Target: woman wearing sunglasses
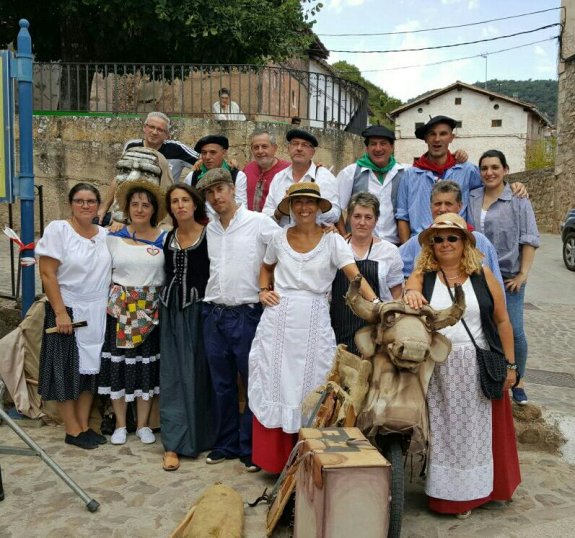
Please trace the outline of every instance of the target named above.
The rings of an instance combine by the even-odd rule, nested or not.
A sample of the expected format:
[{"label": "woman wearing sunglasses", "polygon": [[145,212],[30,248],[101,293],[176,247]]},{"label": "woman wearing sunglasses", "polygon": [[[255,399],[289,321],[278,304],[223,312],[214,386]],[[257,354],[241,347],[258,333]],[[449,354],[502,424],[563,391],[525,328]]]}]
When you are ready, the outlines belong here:
[{"label": "woman wearing sunglasses", "polygon": [[529,402],[524,389],[524,378],[528,349],[523,325],[525,288],[528,274],[534,260],[535,250],[539,247],[540,239],[531,203],[528,199],[513,197],[510,185],[505,180],[509,168],[504,154],[497,150],[489,150],[480,157],[479,166],[484,187],[471,192],[469,206],[469,221],[492,242],[497,251],[500,269],[504,280],[507,309],[513,329],[516,362],[521,380],[517,386],[512,389],[513,400],[520,405],[525,405]]},{"label": "woman wearing sunglasses", "polygon": [[[483,394],[480,387],[475,348],[461,320],[456,325],[440,330],[452,343],[452,349],[446,362],[436,365],[427,394],[430,429],[426,490],[431,510],[464,518],[469,516],[472,509],[492,500],[509,500],[521,480],[510,401],[506,392],[501,400],[489,400]],[[418,308],[427,303],[437,309],[447,308],[452,302],[453,286],[461,285],[465,294],[466,306],[464,319],[478,346],[503,352],[508,362],[507,389],[516,382],[516,368],[514,361],[513,333],[505,305],[503,290],[491,271],[481,265],[482,254],[475,248],[475,237],[469,232],[465,221],[454,212],[437,216],[432,226],[418,235],[422,249],[414,271],[407,280],[404,300],[411,307]]]}]

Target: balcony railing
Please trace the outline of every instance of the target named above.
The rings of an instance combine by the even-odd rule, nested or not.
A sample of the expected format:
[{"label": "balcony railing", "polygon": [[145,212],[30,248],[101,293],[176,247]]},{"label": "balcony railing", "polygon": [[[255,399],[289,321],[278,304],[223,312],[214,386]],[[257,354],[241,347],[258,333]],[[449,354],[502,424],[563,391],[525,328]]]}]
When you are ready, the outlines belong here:
[{"label": "balcony railing", "polygon": [[34,63],[34,108],[36,112],[55,111],[105,113],[111,114],[126,113],[139,114],[158,109],[169,115],[192,117],[214,117],[213,106],[218,100],[218,91],[226,87],[230,92],[232,101],[236,102],[246,119],[258,121],[290,121],[293,116],[300,116],[303,125],[315,127],[332,128],[360,133],[367,125],[367,92],[362,86],[329,74],[311,72],[280,66],[170,64]]}]

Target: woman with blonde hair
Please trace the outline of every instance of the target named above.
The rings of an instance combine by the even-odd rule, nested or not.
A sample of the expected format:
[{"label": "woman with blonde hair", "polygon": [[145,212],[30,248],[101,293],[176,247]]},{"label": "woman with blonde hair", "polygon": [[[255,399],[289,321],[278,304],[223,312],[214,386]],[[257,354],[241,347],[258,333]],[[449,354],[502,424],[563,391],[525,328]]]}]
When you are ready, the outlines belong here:
[{"label": "woman with blonde hair", "polygon": [[482,254],[475,248],[475,238],[468,230],[465,220],[455,213],[447,213],[437,217],[431,226],[418,235],[422,249],[414,271],[407,280],[404,299],[407,304],[416,309],[427,303],[437,309],[447,308],[453,301],[453,286],[461,285],[465,294],[466,310],[462,321],[439,331],[452,341],[452,349],[446,362],[436,366],[430,382],[427,397],[430,428],[426,489],[431,511],[468,517],[473,509],[491,500],[509,500],[520,481],[520,474],[510,402],[506,391],[501,400],[488,400],[481,390],[475,345],[505,353],[508,371],[505,387],[510,388],[516,381],[516,367],[514,359],[513,333],[507,312],[502,288],[489,269],[481,265]]}]

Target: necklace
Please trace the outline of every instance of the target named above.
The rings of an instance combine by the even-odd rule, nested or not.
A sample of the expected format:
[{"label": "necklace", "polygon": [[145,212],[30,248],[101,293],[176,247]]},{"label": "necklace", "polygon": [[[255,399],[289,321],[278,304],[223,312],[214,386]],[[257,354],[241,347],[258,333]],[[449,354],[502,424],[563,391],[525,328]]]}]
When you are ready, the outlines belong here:
[{"label": "necklace", "polygon": [[457,275],[450,277],[449,277],[444,274],[445,278],[448,280],[455,280],[461,276],[461,273],[458,273]]}]

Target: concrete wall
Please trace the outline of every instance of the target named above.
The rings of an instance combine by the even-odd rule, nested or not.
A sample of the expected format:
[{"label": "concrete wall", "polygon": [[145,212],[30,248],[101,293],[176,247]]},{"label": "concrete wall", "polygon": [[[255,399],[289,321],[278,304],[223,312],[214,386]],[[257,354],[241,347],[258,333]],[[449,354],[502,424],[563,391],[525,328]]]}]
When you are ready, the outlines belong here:
[{"label": "concrete wall", "polygon": [[[526,142],[537,140],[543,136],[542,130],[538,129],[539,122],[531,118],[532,114],[521,107],[500,99],[492,98],[465,88],[459,90],[455,89],[403,112],[396,118],[395,129],[397,138],[396,145],[396,158],[402,162],[411,163],[413,159],[426,151],[426,145],[414,136],[416,123],[424,123],[429,120],[430,116],[445,115],[462,122],[462,126],[456,129],[456,138],[452,146],[453,150],[462,148],[467,151],[472,162],[477,162],[483,152],[490,149],[498,149],[504,152],[512,170],[517,172],[525,170]],[[501,120],[501,127],[492,127],[492,120]],[[460,104],[455,104],[456,99],[461,99]]]},{"label": "concrete wall", "polygon": [[[35,116],[33,122],[35,184],[44,186],[45,222],[68,216],[67,192],[76,182],[85,181],[90,182],[101,188],[103,195],[115,172],[115,166],[126,141],[141,136],[142,119],[130,117]],[[172,138],[193,146],[198,139],[208,134],[224,134],[230,141],[229,158],[235,159],[241,167],[250,160],[249,135],[257,125],[271,129],[279,143],[278,156],[287,157],[287,143],[284,136],[290,126],[283,124],[244,122],[221,122],[197,119],[178,119],[172,122]],[[310,129],[320,142],[314,160],[334,169],[336,173],[359,156],[363,151],[362,139],[356,135],[332,129]],[[0,204],[0,224],[8,224],[7,204]],[[14,206],[15,212],[15,229],[19,229],[18,202]]]}]

